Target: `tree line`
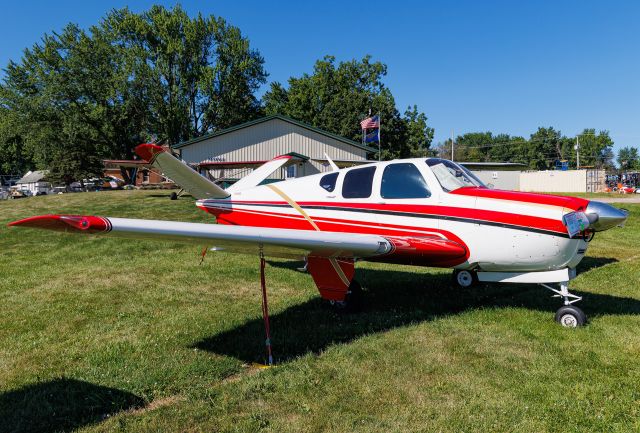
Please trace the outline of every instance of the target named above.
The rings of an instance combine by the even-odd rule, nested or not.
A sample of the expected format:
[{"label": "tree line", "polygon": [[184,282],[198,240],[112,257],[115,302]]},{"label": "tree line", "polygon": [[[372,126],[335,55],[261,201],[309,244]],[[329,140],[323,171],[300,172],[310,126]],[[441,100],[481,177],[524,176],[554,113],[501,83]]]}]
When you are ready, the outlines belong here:
[{"label": "tree line", "polygon": [[45,34],[40,42],[25,50],[21,61],[8,63],[0,90],[0,172],[20,173],[33,168],[50,169],[52,180],[67,182],[102,174],[102,159],[130,159],[136,144],[149,141],[173,144],[273,113],[283,114],[355,140],[359,140],[359,122],[371,109],[384,118],[385,158],[406,157],[428,149],[434,134],[425,117],[415,106],[400,114],[390,91],[382,81],[387,72],[386,65],[366,58],[337,64],[334,57],[326,57],[316,63],[313,74],[291,79],[288,88],[273,82],[261,102],[255,94],[268,78],[263,58],[238,28],[213,15],[190,17],[179,5],[169,9],[157,5],[138,15],[126,8],[110,11],[99,23],[86,29],[70,23],[59,33]]},{"label": "tree line", "polygon": [[[525,164],[529,169],[543,170],[556,168],[564,163],[570,168],[576,169],[579,157],[579,167],[612,168],[614,164],[613,142],[608,131],[598,131],[588,127],[574,137],[568,137],[552,127],[539,127],[536,132],[532,133],[528,138],[506,134],[494,134],[490,132],[473,132],[457,136],[453,142],[454,159],[458,161],[491,162],[511,162]],[[436,154],[442,157],[451,158],[451,139],[437,145],[435,150]]]},{"label": "tree line", "polygon": [[[273,81],[261,100],[255,95],[268,78],[264,59],[237,27],[214,15],[190,17],[179,5],[169,9],[156,5],[138,15],[126,8],[111,11],[97,24],[85,29],[70,23],[58,33],[45,34],[40,41],[24,51],[22,58],[7,65],[0,89],[0,172],[18,174],[30,169],[50,169],[52,180],[67,183],[75,180],[102,175],[102,159],[131,159],[135,145],[149,141],[174,144],[269,114],[283,114],[353,140],[360,141],[359,121],[370,114],[381,114],[382,159],[435,155],[450,156],[451,140],[431,148],[434,132],[425,114],[414,105],[400,112],[390,89],[383,83],[388,66],[367,56],[360,60],[337,62],[331,55],[318,60],[310,73],[290,78],[285,85]],[[552,128],[539,128],[529,139],[490,132],[465,134],[454,139],[455,160],[523,162],[532,168],[551,168],[556,159],[574,161],[573,141]],[[611,164],[613,157],[609,132],[585,129],[580,136],[581,165]]]}]

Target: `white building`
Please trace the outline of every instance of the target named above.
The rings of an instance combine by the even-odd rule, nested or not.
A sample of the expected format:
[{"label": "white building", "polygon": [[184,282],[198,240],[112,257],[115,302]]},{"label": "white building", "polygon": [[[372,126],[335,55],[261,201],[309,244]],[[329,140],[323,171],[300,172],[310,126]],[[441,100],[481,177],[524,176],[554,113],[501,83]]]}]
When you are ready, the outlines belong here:
[{"label": "white building", "polygon": [[272,115],[171,146],[179,153],[182,160],[192,165],[196,165],[201,172],[215,179],[223,179],[231,182],[245,175],[251,170],[279,155],[289,154],[293,156],[292,162],[272,175],[271,179],[282,179],[290,177],[300,177],[330,170],[327,155],[340,167],[361,164],[367,160],[367,155],[377,150],[356,142],[281,115]]},{"label": "white building", "polygon": [[44,170],[42,171],[28,171],[21,179],[16,182],[16,189],[24,192],[27,191],[27,194],[32,196],[44,194],[49,194],[52,190],[52,184],[44,180],[49,172]]},{"label": "white building", "polygon": [[526,164],[514,163],[486,162],[457,162],[464,166],[475,174],[483,183],[492,188],[504,190],[519,190],[521,174],[526,168]]}]

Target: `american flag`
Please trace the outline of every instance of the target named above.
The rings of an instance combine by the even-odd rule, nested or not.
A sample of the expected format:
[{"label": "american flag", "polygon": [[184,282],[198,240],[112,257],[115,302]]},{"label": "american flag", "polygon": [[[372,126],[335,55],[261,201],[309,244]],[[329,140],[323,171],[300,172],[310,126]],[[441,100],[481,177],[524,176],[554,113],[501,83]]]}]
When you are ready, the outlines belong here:
[{"label": "american flag", "polygon": [[360,122],[361,127],[363,130],[368,129],[375,128],[379,128],[380,126],[379,117],[377,114],[376,116],[370,117]]}]

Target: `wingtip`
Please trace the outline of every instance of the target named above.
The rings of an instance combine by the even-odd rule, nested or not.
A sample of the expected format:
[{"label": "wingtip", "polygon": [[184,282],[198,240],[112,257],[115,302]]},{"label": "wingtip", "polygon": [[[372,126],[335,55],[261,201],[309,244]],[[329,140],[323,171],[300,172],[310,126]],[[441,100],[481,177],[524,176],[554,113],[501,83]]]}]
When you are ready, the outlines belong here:
[{"label": "wingtip", "polygon": [[69,215],[40,215],[19,220],[8,223],[8,227],[19,227],[34,228],[58,231],[63,231],[76,230],[80,232],[94,233],[110,231],[111,225],[107,218],[95,216]]},{"label": "wingtip", "polygon": [[155,157],[161,153],[165,150],[160,146],[154,144],[146,143],[139,145],[134,149],[136,154],[143,159],[147,161],[152,162]]}]

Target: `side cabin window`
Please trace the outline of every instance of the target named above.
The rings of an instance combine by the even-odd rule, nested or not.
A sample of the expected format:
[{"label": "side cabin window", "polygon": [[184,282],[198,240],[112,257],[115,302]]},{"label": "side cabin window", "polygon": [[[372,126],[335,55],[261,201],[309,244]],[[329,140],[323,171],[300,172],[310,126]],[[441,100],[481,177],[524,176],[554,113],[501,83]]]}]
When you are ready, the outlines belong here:
[{"label": "side cabin window", "polygon": [[329,192],[333,192],[335,188],[336,183],[338,176],[339,173],[335,172],[337,173],[331,173],[323,176],[320,180],[320,186],[324,189]]},{"label": "side cabin window", "polygon": [[431,194],[426,182],[416,166],[412,163],[394,163],[386,166],[382,175],[381,190],[381,197],[387,199],[408,199],[429,198]]},{"label": "side cabin window", "polygon": [[376,168],[375,165],[371,167],[364,167],[350,170],[345,175],[342,187],[342,196],[345,198],[367,198],[371,196],[372,190],[372,183]]}]

